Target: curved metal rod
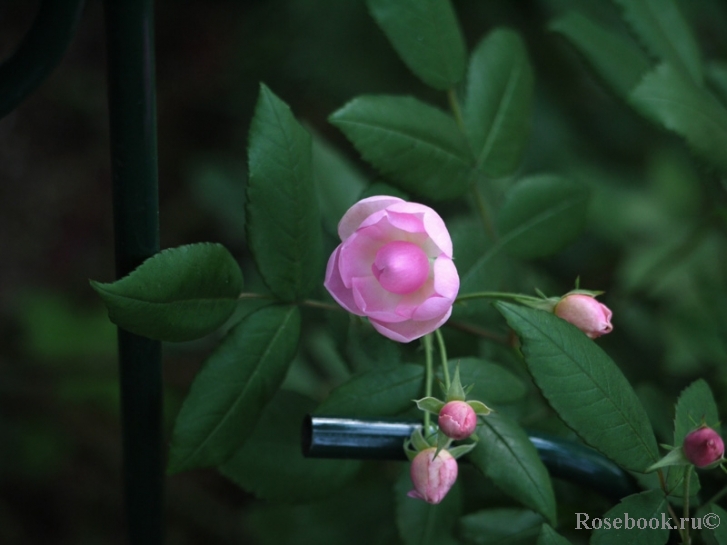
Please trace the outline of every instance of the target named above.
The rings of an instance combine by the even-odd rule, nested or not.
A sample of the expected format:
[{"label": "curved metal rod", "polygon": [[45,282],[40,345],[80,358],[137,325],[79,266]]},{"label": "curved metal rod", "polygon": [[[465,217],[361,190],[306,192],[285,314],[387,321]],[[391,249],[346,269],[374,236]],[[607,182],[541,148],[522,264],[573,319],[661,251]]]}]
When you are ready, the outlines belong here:
[{"label": "curved metal rod", "polygon": [[[383,419],[371,420],[308,415],[304,420],[302,434],[302,447],[304,456],[316,458],[336,458],[392,460],[406,460],[402,444],[421,423],[415,422],[388,421]],[[635,481],[628,473],[593,449],[577,443],[544,433],[529,431],[528,435],[543,462],[553,477],[559,478],[590,488],[615,501],[638,491]]]},{"label": "curved metal rod", "polygon": [[75,33],[84,5],[84,0],[41,0],[38,12],[31,27],[14,53],[0,64],[0,118],[4,117],[37,88],[61,61]]}]

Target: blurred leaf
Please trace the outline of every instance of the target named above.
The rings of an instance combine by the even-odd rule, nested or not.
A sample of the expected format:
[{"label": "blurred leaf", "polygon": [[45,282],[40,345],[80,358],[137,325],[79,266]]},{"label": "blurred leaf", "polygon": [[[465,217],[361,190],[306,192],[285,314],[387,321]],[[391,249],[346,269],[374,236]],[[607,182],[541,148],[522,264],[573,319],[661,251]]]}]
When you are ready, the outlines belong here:
[{"label": "blurred leaf", "polygon": [[226,462],[235,451],[241,447],[252,432],[262,411],[283,380],[297,347],[300,328],[300,312],[295,306],[269,306],[252,313],[230,331],[204,365],[194,381],[176,420],[171,444],[168,472],[174,473],[198,467],[216,466]]},{"label": "blurred leaf", "polygon": [[424,368],[418,365],[410,364],[403,364],[395,367],[370,370],[355,376],[345,383],[333,390],[329,396],[316,410],[316,414],[365,417],[370,416],[392,416],[406,411],[414,406],[413,400],[422,396],[424,391]]},{"label": "blurred leaf", "polygon": [[500,177],[512,174],[518,167],[529,136],[532,112],[533,84],[533,74],[524,42],[516,32],[505,29],[497,29],[482,40],[472,53],[467,78],[467,91],[463,109],[464,121],[478,163],[489,177]]},{"label": "blurred leaf", "polygon": [[371,184],[363,190],[359,196],[359,199],[367,198],[371,196],[384,195],[394,196],[406,200],[411,200],[410,195],[400,189],[381,181],[378,181]]},{"label": "blurred leaf", "polygon": [[681,14],[674,0],[614,0],[624,11],[623,16],[647,50],[655,57],[667,62],[689,76],[696,84],[701,85],[703,78],[699,48],[688,24]]},{"label": "blurred leaf", "polygon": [[346,343],[346,355],[351,362],[354,370],[359,371],[388,367],[392,367],[401,363],[402,354],[401,343],[395,342],[381,335],[367,322],[357,318],[350,320]]},{"label": "blurred leaf", "polygon": [[468,456],[473,465],[493,481],[498,488],[524,505],[539,513],[553,523],[556,519],[556,504],[550,477],[537,452],[525,431],[516,423],[500,413],[492,413],[483,419],[477,431],[480,440],[474,450]]},{"label": "blurred leaf", "polygon": [[303,418],[315,408],[315,402],[297,394],[279,390],[263,410],[253,431],[242,447],[225,463],[219,468],[221,473],[246,490],[263,499],[290,502],[309,501],[327,496],[350,480],[361,465],[360,461],[311,459],[304,458],[300,446],[300,429]]},{"label": "blurred leaf", "polygon": [[448,363],[450,371],[450,376],[454,376],[454,370],[459,364],[461,382],[463,386],[473,385],[472,389],[467,395],[468,400],[473,399],[482,401],[489,405],[494,404],[503,403],[513,402],[525,396],[527,390],[522,380],[505,368],[497,364],[473,357],[468,358],[450,359]]},{"label": "blurred leaf", "polygon": [[662,64],[648,73],[630,95],[630,101],[637,110],[651,120],[669,130],[683,137],[694,151],[713,164],[723,169],[727,169],[727,156],[724,152],[727,146],[727,110],[708,92],[695,85],[668,64]]},{"label": "blurred leaf", "polygon": [[461,535],[467,542],[476,545],[530,545],[538,534],[543,519],[540,515],[530,510],[511,508],[498,508],[481,510],[467,515],[461,518],[459,525]]},{"label": "blurred leaf", "polygon": [[620,97],[625,99],[631,91],[638,83],[650,67],[649,59],[638,46],[626,38],[603,28],[578,12],[571,12],[557,19],[550,24],[549,28],[565,36],[573,45],[582,54],[598,75]]},{"label": "blurred leaf", "polygon": [[384,32],[401,58],[411,71],[427,84],[436,89],[443,90],[449,89],[463,79],[466,65],[466,52],[464,38],[459,27],[456,15],[450,0],[368,0],[368,5],[372,15]]},{"label": "blurred leaf", "polygon": [[706,67],[706,72],[707,80],[711,88],[720,100],[723,105],[727,105],[727,62],[723,61],[710,61]]},{"label": "blurred leaf", "polygon": [[127,331],[153,339],[178,342],[196,339],[211,333],[223,324],[234,312],[243,283],[242,275],[238,265],[226,248],[219,244],[201,243],[165,250],[148,259],[127,276],[112,283],[102,283],[91,281],[91,285],[100,295],[107,307],[111,321]]},{"label": "blurred leaf", "polygon": [[[642,545],[664,545],[669,537],[669,530],[666,526],[662,527],[662,515],[668,521],[670,516],[666,514],[667,506],[662,490],[651,490],[625,497],[620,503],[605,513],[601,518],[603,523],[607,520],[613,522],[616,518],[621,521],[622,528],[607,528],[605,525],[598,529],[594,529],[590,543],[594,545],[611,545],[615,543],[625,543]],[[653,518],[658,520],[660,525],[656,528],[648,527],[647,531],[637,526],[637,521],[642,518],[648,521]],[[585,521],[590,529],[592,521]],[[631,528],[625,528],[628,522]]]},{"label": "blurred leaf", "polygon": [[524,358],[535,381],[552,407],[566,424],[574,430],[586,442],[626,469],[641,473],[659,458],[655,437],[647,416],[631,386],[614,362],[590,339],[574,326],[550,313],[512,304],[497,302],[496,306],[520,337]]},{"label": "blurred leaf", "polygon": [[696,516],[702,518],[703,523],[705,521],[704,516],[709,517],[705,520],[713,524],[717,520],[717,526],[712,528],[708,528],[704,525],[700,535],[706,545],[727,545],[727,524],[722,523],[727,520],[727,511],[716,504],[712,503],[703,505],[697,512]]},{"label": "blurred leaf", "polygon": [[322,246],[319,209],[312,167],[311,137],[295,119],[289,107],[262,84],[250,130],[248,159],[250,175],[247,190],[247,203],[248,241],[261,274],[266,284],[275,295],[286,302],[292,302],[304,298],[320,283]]},{"label": "blurred leaf", "polygon": [[542,527],[538,538],[537,545],[570,545],[570,541],[565,538],[559,534],[549,525],[544,523]]},{"label": "blurred leaf", "polygon": [[560,177],[551,175],[540,175],[521,180],[508,191],[499,213],[497,221],[500,238],[499,243],[507,253],[523,259],[530,259],[547,256],[557,252],[575,239],[581,231],[585,223],[589,193],[587,188]]},{"label": "blurred leaf", "polygon": [[361,96],[348,103],[329,117],[332,124],[340,128],[365,159],[407,192],[434,200],[448,199],[461,195],[468,189],[473,165],[464,135],[459,131],[453,118],[438,109],[410,97],[382,96]]},{"label": "blurred leaf", "polygon": [[413,487],[409,473],[408,469],[401,472],[396,482],[394,489],[396,505],[396,520],[402,542],[406,545],[455,545],[459,542],[453,537],[454,527],[462,512],[462,497],[459,482],[455,483],[440,504],[433,505],[421,500],[408,497],[407,494]]},{"label": "blurred leaf", "polygon": [[674,423],[674,441],[673,446],[681,446],[687,434],[697,428],[703,423],[714,428],[719,428],[719,419],[718,410],[711,389],[705,380],[699,379],[682,391],[677,402]]},{"label": "blurred leaf", "polygon": [[691,472],[689,484],[689,497],[694,497],[700,491],[701,485],[698,474],[689,466],[681,465],[683,466],[669,466],[666,470],[666,489],[670,498],[684,498],[684,487],[685,473],[688,468]]}]

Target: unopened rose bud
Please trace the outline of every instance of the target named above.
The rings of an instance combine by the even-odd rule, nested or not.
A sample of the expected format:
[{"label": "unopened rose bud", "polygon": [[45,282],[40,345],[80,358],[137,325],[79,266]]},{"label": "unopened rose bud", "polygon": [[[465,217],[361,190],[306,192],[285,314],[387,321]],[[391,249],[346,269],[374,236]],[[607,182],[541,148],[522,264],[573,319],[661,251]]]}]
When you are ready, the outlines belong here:
[{"label": "unopened rose bud", "polygon": [[441,450],[435,459],[434,457],[437,448],[433,447],[419,452],[412,461],[410,472],[411,478],[415,488],[407,494],[410,497],[423,500],[431,504],[437,504],[441,502],[456,481],[458,470],[457,460],[446,450]]},{"label": "unopened rose bud", "polygon": [[706,467],[719,460],[724,456],[724,444],[723,440],[715,430],[705,426],[693,431],[686,436],[683,445],[683,450],[687,459],[697,467]]},{"label": "unopened rose bud", "polygon": [[555,315],[567,321],[582,330],[588,337],[593,339],[611,332],[613,328],[611,321],[612,313],[610,309],[596,300],[593,296],[576,293],[566,294],[556,305],[553,310]]},{"label": "unopened rose bud", "polygon": [[456,440],[461,440],[467,438],[475,431],[477,424],[477,416],[472,407],[463,401],[452,401],[445,404],[441,410],[438,417],[438,423],[441,430],[447,437]]}]

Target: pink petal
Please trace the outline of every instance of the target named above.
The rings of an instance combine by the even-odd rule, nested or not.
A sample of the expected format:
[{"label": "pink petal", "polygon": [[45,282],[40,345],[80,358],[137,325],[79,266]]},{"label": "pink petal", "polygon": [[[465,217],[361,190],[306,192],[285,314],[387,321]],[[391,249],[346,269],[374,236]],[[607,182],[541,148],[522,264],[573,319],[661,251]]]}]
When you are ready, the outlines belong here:
[{"label": "pink petal", "polygon": [[427,206],[418,203],[402,202],[388,206],[388,212],[398,212],[406,214],[415,214],[421,218],[425,231],[442,253],[449,257],[452,257],[453,251],[451,238],[444,222],[437,212]]},{"label": "pink petal", "polygon": [[386,322],[400,322],[406,320],[407,317],[399,315],[396,311],[397,306],[400,296],[386,291],[372,275],[367,277],[354,277],[352,280],[352,286],[353,296],[357,306],[366,316]]},{"label": "pink petal", "polygon": [[432,332],[446,322],[451,314],[451,306],[444,316],[426,321],[418,321],[408,320],[400,323],[380,322],[370,318],[371,325],[381,334],[397,342],[408,343],[427,334]]},{"label": "pink petal", "polygon": [[434,263],[434,291],[441,296],[452,301],[456,298],[459,290],[460,282],[457,270],[453,262],[450,258],[442,256],[436,259]]},{"label": "pink petal", "polygon": [[411,315],[411,319],[418,321],[427,321],[440,317],[449,310],[451,311],[453,300],[437,296],[432,296],[425,301],[420,305],[416,309]]},{"label": "pink petal", "polygon": [[324,285],[335,300],[346,310],[354,314],[362,316],[364,315],[357,307],[351,290],[345,286],[341,277],[339,263],[339,258],[341,247],[340,244],[330,256],[327,266]]},{"label": "pink petal", "polygon": [[417,215],[398,212],[393,210],[390,207],[386,210],[389,222],[392,226],[408,233],[424,233],[425,231],[424,225],[420,217],[423,214],[417,214]]},{"label": "pink petal", "polygon": [[403,202],[402,199],[391,196],[373,196],[357,202],[346,212],[340,221],[338,227],[338,234],[343,242],[352,235],[361,225],[363,221],[374,213],[384,209],[393,204]]},{"label": "pink petal", "polygon": [[341,244],[340,269],[344,284],[350,288],[352,278],[372,275],[371,267],[374,262],[379,249],[391,240],[387,231],[390,228],[384,217],[379,223],[358,230]]}]

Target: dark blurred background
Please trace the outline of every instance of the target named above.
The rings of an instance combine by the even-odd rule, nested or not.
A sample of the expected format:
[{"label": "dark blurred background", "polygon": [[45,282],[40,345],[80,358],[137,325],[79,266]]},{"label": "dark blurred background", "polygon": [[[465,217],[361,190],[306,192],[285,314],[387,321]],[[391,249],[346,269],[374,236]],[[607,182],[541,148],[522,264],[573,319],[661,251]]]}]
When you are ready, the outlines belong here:
[{"label": "dark blurred background", "polygon": [[[103,12],[100,0],[89,0],[77,34],[61,64],[38,90],[0,123],[0,544],[116,544],[123,540],[115,331],[87,281],[114,279]],[[325,118],[358,93],[412,94],[446,109],[446,96],[427,88],[406,70],[368,14],[363,0],[162,0],[156,10],[161,243],[163,248],[199,241],[220,241],[244,262],[244,195],[247,131],[261,80],[290,105],[297,116],[354,162],[358,156]],[[544,270],[570,283],[580,273],[589,288],[613,290],[616,311],[632,285],[628,261],[638,240],[647,248],[663,220],[662,197],[694,214],[702,205],[698,168],[678,140],[653,128],[604,90],[564,40],[546,30],[549,19],[573,6],[619,27],[618,11],[608,2],[555,0],[498,2],[454,1],[470,50],[491,29],[505,24],[523,33],[536,73],[536,109],[532,139],[523,171],[563,170],[603,189],[604,199],[595,203],[588,234],[563,256],[540,264]],[[169,544],[252,543],[261,532],[245,515],[254,499],[210,470],[177,475],[167,480],[167,535]],[[725,371],[715,371],[717,356],[704,354],[668,362],[666,341],[655,339],[638,312],[655,313],[653,295],[642,289],[644,306],[627,307],[632,323],[643,329],[605,345],[634,359],[648,349],[658,357],[630,374],[638,379],[659,370],[661,379],[645,383],[645,397],[657,401],[676,394],[690,376],[710,376],[718,393],[724,391]],[[185,393],[210,346],[204,342],[164,347],[167,431]],[[707,56],[726,58],[727,9],[721,1],[680,2]],[[8,58],[33,21],[38,2],[4,0],[0,5],[0,59]],[[676,177],[679,183],[664,190],[656,181]],[[367,177],[376,178],[365,165],[357,163]],[[624,207],[614,219],[613,204]]]}]

